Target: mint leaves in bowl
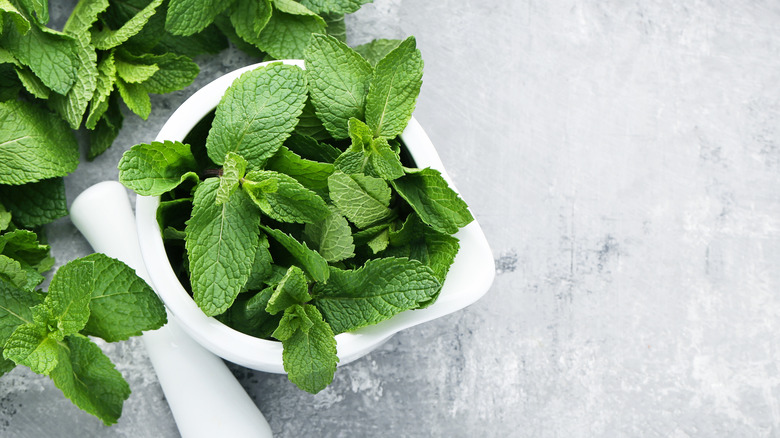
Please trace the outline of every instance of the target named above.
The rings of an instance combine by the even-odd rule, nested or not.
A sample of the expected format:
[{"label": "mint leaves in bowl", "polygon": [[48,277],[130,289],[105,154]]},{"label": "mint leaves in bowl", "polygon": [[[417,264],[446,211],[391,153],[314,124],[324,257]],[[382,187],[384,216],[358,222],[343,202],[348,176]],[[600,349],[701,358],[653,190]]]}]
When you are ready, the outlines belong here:
[{"label": "mint leaves in bowl", "polygon": [[137,216],[142,251],[151,279],[168,307],[192,337],[219,356],[249,368],[285,374],[300,388],[316,394],[331,382],[337,366],[362,357],[402,329],[448,314],[474,302],[488,290],[494,275],[493,260],[485,238],[464,202],[452,186],[433,147],[419,124],[411,117],[421,85],[422,60],[412,37],[369,59],[378,59],[375,65],[333,37],[315,34],[303,60],[256,64],[227,74],[198,91],[175,112],[152,143],[136,145],[126,152],[119,165],[121,182],[138,193]]}]

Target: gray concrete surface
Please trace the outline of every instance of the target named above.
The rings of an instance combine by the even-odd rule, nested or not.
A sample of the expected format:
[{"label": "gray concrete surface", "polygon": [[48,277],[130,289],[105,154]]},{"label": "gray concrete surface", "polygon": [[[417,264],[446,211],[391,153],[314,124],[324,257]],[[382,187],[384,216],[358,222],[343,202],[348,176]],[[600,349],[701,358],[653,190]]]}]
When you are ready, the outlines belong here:
[{"label": "gray concrete surface", "polygon": [[[622,1],[377,0],[349,18],[352,45],[378,37],[416,35],[426,63],[424,85],[416,114],[437,147],[448,170],[475,213],[494,250],[499,276],[483,300],[462,311],[397,335],[376,352],[340,369],[333,385],[315,397],[298,390],[283,377],[232,367],[279,437],[577,437],[581,436],[746,437],[780,436],[780,271],[780,5],[771,1]],[[105,346],[134,390],[117,425],[109,428],[73,407],[47,380],[19,369],[0,379],[0,437],[175,437],[178,433],[140,341]],[[220,74],[252,61],[233,50],[199,60],[204,72],[189,89],[153,100],[154,109],[148,122],[130,116],[113,149],[92,163],[83,163],[67,183],[70,198],[92,183],[116,177],[115,165],[124,149],[151,139],[174,108],[197,88]],[[67,219],[51,226],[52,244],[60,264],[90,251]]]}]

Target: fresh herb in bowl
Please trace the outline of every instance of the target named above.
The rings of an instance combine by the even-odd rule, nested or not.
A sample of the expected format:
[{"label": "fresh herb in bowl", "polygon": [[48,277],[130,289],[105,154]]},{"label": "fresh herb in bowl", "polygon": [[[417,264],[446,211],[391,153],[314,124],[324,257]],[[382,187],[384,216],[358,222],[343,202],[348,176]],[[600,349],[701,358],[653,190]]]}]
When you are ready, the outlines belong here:
[{"label": "fresh herb in bowl", "polygon": [[467,206],[436,169],[415,169],[397,138],[409,123],[421,85],[423,61],[413,38],[373,51],[375,65],[332,36],[314,35],[304,55],[306,69],[277,62],[243,74],[229,87],[212,116],[199,123],[184,142],[170,141],[136,145],[126,152],[119,164],[121,182],[142,196],[161,196],[158,217],[171,261],[203,312],[246,334],[282,341],[284,368],[293,384],[314,394],[331,383],[338,361],[334,336],[384,321],[403,311],[427,307],[435,301],[460,245],[453,234],[473,220]]}]

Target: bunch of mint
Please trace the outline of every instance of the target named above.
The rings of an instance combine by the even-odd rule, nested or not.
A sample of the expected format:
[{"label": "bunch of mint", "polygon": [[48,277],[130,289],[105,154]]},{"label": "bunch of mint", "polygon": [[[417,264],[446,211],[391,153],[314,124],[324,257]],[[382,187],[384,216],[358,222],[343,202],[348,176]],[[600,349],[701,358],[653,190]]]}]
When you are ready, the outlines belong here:
[{"label": "bunch of mint", "polygon": [[135,145],[125,153],[119,164],[120,182],[141,195],[162,196],[158,214],[170,259],[202,311],[247,334],[282,341],[284,366],[290,380],[302,389],[316,394],[332,381],[338,360],[334,335],[381,322],[405,310],[421,308],[433,304],[460,245],[453,234],[473,220],[467,206],[435,169],[416,169],[398,138],[410,120],[422,82],[423,61],[412,36],[404,41],[379,41],[354,50],[330,35],[314,35],[304,53],[305,69],[276,62],[243,74],[229,87],[212,116],[202,120],[183,142],[169,141]]}]

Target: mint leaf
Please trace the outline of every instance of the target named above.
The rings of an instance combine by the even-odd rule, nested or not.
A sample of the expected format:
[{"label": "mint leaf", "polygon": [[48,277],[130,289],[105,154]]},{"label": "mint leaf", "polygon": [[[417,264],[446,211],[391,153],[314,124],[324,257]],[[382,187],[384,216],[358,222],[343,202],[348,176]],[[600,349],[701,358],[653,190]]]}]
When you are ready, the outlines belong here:
[{"label": "mint leaf", "polygon": [[306,244],[298,241],[284,232],[261,225],[262,230],[287,250],[294,259],[298,262],[305,273],[315,282],[327,282],[329,275],[328,263],[319,253],[309,248]]},{"label": "mint leaf", "polygon": [[47,224],[68,214],[63,178],[54,178],[16,186],[0,185],[0,198],[5,206],[13,215],[15,223],[22,227],[31,228]]},{"label": "mint leaf", "polygon": [[375,137],[393,138],[403,132],[414,110],[416,101],[422,84],[423,62],[415,41],[414,37],[409,37],[377,63],[368,93],[366,97],[365,120],[374,132]]},{"label": "mint leaf", "polygon": [[289,150],[305,159],[315,161],[327,163],[333,163],[340,155],[342,151],[327,143],[321,142],[310,136],[297,133],[293,133],[285,143],[285,145]]},{"label": "mint leaf", "polygon": [[305,224],[305,234],[307,241],[312,243],[313,248],[319,252],[327,261],[332,262],[342,261],[353,256],[355,247],[352,236],[352,231],[346,219],[334,208],[327,217],[320,221]]},{"label": "mint leaf", "polygon": [[291,0],[274,0],[274,9],[268,22],[259,34],[256,46],[276,59],[301,59],[306,48],[309,44],[313,34],[322,33],[325,29],[326,25],[323,19],[299,4]]},{"label": "mint leaf", "polygon": [[[309,97],[304,106],[303,110],[299,118],[299,122],[295,129],[294,134],[295,135],[299,134],[308,138],[321,141],[328,140],[332,138],[330,134],[324,126],[318,117],[315,109]],[[334,160],[320,160],[331,162]],[[327,145],[332,148],[334,146]]]},{"label": "mint leaf", "polygon": [[214,21],[215,18],[233,2],[231,1],[209,0],[170,0],[165,25],[165,29],[175,35],[191,35],[201,31]]},{"label": "mint leaf", "polygon": [[278,221],[292,223],[306,223],[320,220],[330,213],[324,200],[314,192],[306,188],[290,176],[274,171],[263,170],[250,172],[245,176],[242,186],[244,190],[254,202],[268,216]]},{"label": "mint leaf", "polygon": [[190,146],[177,141],[166,141],[135,145],[123,155],[118,165],[120,182],[137,193],[144,196],[158,196],[173,189],[189,178],[199,179],[194,171],[198,167],[190,150]]},{"label": "mint leaf", "polygon": [[114,30],[104,27],[103,29],[92,32],[92,42],[97,49],[102,50],[107,50],[119,46],[133,36],[139,33],[149,20],[154,14],[156,9],[162,4],[162,0],[153,0],[133,17],[124,24],[118,29]]},{"label": "mint leaf", "polygon": [[121,414],[123,402],[129,397],[131,391],[128,384],[100,348],[83,335],[72,335],[65,338],[64,342],[67,348],[60,348],[57,366],[53,369],[50,376],[56,387],[77,406],[87,412],[98,417],[107,425],[115,424]]},{"label": "mint leaf", "polygon": [[323,17],[326,23],[326,28],[327,34],[332,36],[338,40],[345,43],[347,42],[347,33],[345,19],[343,14],[324,14]]},{"label": "mint leaf", "polygon": [[137,276],[134,270],[122,262],[99,253],[95,253],[80,259],[80,263],[92,263],[94,282],[89,302],[90,315],[86,325],[81,333],[86,335],[97,336],[109,342],[125,340],[132,336],[142,335],[142,331],[154,330],[163,326],[167,320],[165,308],[155,293],[142,279]]},{"label": "mint leaf", "polygon": [[330,327],[323,319],[316,307],[308,305],[293,305],[286,310],[273,336],[282,341],[284,370],[288,373],[289,380],[300,388],[311,393],[317,393],[326,387],[332,382],[338,361],[335,337]]},{"label": "mint leaf", "polygon": [[178,55],[171,53],[166,53],[161,55],[147,54],[136,56],[125,50],[119,49],[116,54],[117,60],[123,60],[129,63],[140,65],[155,65],[159,68],[152,76],[141,84],[143,89],[148,93],[161,94],[169,93],[189,86],[198,74],[199,70],[198,65],[186,56]]},{"label": "mint leaf", "polygon": [[121,97],[129,109],[146,121],[151,112],[151,101],[145,88],[141,85],[127,82],[120,78],[117,78],[116,85]]},{"label": "mint leaf", "polygon": [[60,347],[55,339],[51,338],[44,327],[35,323],[29,323],[17,327],[9,337],[5,344],[3,352],[4,358],[14,361],[17,364],[27,366],[35,373],[45,375],[49,375],[57,365],[58,361],[58,355]]},{"label": "mint leaf", "polygon": [[422,222],[415,213],[409,215],[400,230],[389,232],[389,242],[393,246],[386,251],[385,256],[405,257],[417,260],[425,264],[431,268],[439,281],[443,283],[460,247],[458,239],[450,235],[436,231]]},{"label": "mint leaf", "polygon": [[234,303],[226,313],[218,316],[219,320],[233,328],[243,333],[263,339],[269,338],[277,327],[282,315],[271,315],[265,311],[268,301],[273,293],[274,288],[268,287],[248,298],[245,296],[249,294],[240,294]]},{"label": "mint leaf", "polygon": [[309,46],[303,55],[306,65],[306,73],[310,86],[311,100],[324,127],[337,139],[349,137],[348,122],[351,117],[362,119],[373,68],[358,54],[332,36],[313,35]]},{"label": "mint leaf", "polygon": [[125,81],[131,83],[141,83],[151,78],[160,68],[155,64],[145,65],[147,64],[135,64],[121,60],[117,60],[115,64],[116,73]]},{"label": "mint leaf", "polygon": [[392,180],[405,175],[399,156],[390,146],[386,138],[374,138],[371,129],[363,122],[352,117],[349,122],[349,132],[352,142],[350,148],[341,155],[334,163],[337,169],[345,173],[362,173],[387,180]]},{"label": "mint leaf", "polygon": [[217,164],[221,165],[227,152],[237,152],[249,162],[250,168],[256,168],[263,164],[265,160],[273,156],[295,127],[306,98],[306,81],[302,70],[294,65],[272,64],[243,74],[235,80],[225,94],[217,107],[214,121],[206,142],[209,157]]},{"label": "mint leaf", "polygon": [[362,45],[357,46],[353,49],[366,59],[372,66],[376,66],[376,64],[390,52],[396,48],[403,41],[395,39],[375,39],[370,42]]},{"label": "mint leaf", "polygon": [[248,163],[239,155],[229,151],[224,161],[223,170],[219,186],[216,196],[216,200],[217,206],[227,201],[231,194],[238,188],[240,180],[244,177]]},{"label": "mint leaf", "polygon": [[360,174],[346,174],[337,170],[329,177],[328,182],[330,197],[341,213],[360,228],[365,228],[377,222],[393,215],[393,211],[388,208],[391,195],[391,189],[384,180]]},{"label": "mint leaf", "polygon": [[28,92],[37,98],[42,99],[48,99],[51,94],[50,90],[43,83],[28,67],[22,66],[15,66],[14,69],[20,82]]},{"label": "mint leaf", "polygon": [[5,281],[0,280],[0,347],[6,344],[7,340],[16,329],[18,327],[24,324],[33,324],[32,308],[43,302],[43,297],[37,293],[26,291],[16,287]]},{"label": "mint leaf", "polygon": [[123,117],[119,105],[119,100],[117,94],[113,92],[108,101],[107,109],[99,119],[93,130],[89,131],[89,149],[87,155],[87,160],[92,160],[110,147],[122,126],[123,122]]},{"label": "mint leaf", "polygon": [[282,312],[289,307],[295,304],[304,304],[312,299],[308,291],[308,281],[303,271],[296,266],[291,266],[281,281],[276,287],[267,304],[265,311],[272,315]]},{"label": "mint leaf", "polygon": [[186,247],[191,273],[191,283],[195,301],[207,315],[212,316],[224,312],[232,303],[247,281],[255,258],[261,216],[247,195],[241,190],[236,191],[226,202],[220,205],[216,205],[216,195],[219,185],[219,178],[210,178],[198,185],[194,195],[192,216],[186,227]]},{"label": "mint leaf", "polygon": [[410,171],[407,175],[391,182],[393,186],[400,196],[405,199],[419,216],[421,220],[437,231],[448,234],[454,234],[460,228],[470,223],[473,219],[466,203],[449,186],[438,171],[426,167],[426,169]]},{"label": "mint leaf", "polygon": [[113,52],[109,52],[98,64],[95,90],[90,102],[90,108],[85,125],[86,129],[94,130],[99,120],[107,110],[109,105],[109,98],[115,86],[117,71]]},{"label": "mint leaf", "polygon": [[43,27],[33,26],[23,35],[13,28],[6,29],[0,37],[0,46],[11,52],[18,61],[27,66],[35,73],[48,88],[60,94],[66,94],[76,81],[79,64],[79,45],[74,37]]},{"label": "mint leaf", "polygon": [[61,340],[66,336],[81,331],[86,325],[90,315],[90,299],[96,280],[94,273],[94,262],[77,259],[59,268],[53,277],[41,309],[45,316],[45,323],[49,325],[50,332],[56,330],[56,339]]},{"label": "mint leaf", "polygon": [[304,159],[284,146],[282,146],[276,154],[267,161],[266,169],[282,173],[292,177],[305,187],[322,196],[327,195],[327,179],[334,170],[334,166],[329,163],[325,163],[314,161]]},{"label": "mint leaf", "polygon": [[300,3],[315,12],[321,14],[349,14],[357,11],[362,5],[373,2],[373,0],[301,0]]},{"label": "mint leaf", "polygon": [[63,30],[65,33],[73,35],[88,32],[92,25],[96,22],[99,15],[108,9],[109,5],[109,0],[79,0],[65,24]]},{"label": "mint leaf", "polygon": [[[40,281],[34,284],[30,288],[28,285],[28,276],[21,264],[21,263],[7,256],[0,254],[0,280],[5,280],[15,287],[24,290],[32,290]],[[39,275],[41,282],[44,278]]]},{"label": "mint leaf", "polygon": [[237,0],[230,14],[230,20],[234,28],[237,35],[244,40],[254,45],[258,44],[260,32],[265,26],[271,17],[272,11],[271,0]]},{"label": "mint leaf", "polygon": [[21,229],[17,229],[0,235],[0,253],[1,253],[32,266],[37,266],[48,259],[50,247],[39,242],[37,234],[29,230]]},{"label": "mint leaf", "polygon": [[39,24],[43,25],[48,23],[49,19],[48,4],[48,0],[17,0],[18,3],[27,14],[34,16]]},{"label": "mint leaf", "polygon": [[97,67],[97,56],[94,48],[90,43],[88,35],[82,33],[75,35],[78,46],[78,57],[77,80],[65,95],[59,94],[52,95],[49,104],[62,118],[66,120],[72,129],[79,129],[88,104],[92,97],[96,88],[98,72]]},{"label": "mint leaf", "polygon": [[0,102],[0,161],[0,184],[8,184],[17,185],[65,175],[73,171],[78,164],[78,145],[72,132],[63,121],[44,110],[32,104],[20,101]]},{"label": "mint leaf", "polygon": [[0,31],[2,31],[3,23],[5,21],[5,17],[9,17],[15,24],[17,32],[23,35],[29,31],[30,27],[30,23],[24,15],[12,4],[7,0],[0,0]]},{"label": "mint leaf", "polygon": [[391,317],[405,310],[414,309],[438,294],[441,285],[429,268],[418,261],[399,258],[381,258],[367,261],[364,266],[356,270],[342,270],[334,267],[330,268],[330,278],[326,284],[316,284],[312,292],[313,302],[323,314],[336,334],[375,324]]},{"label": "mint leaf", "polygon": [[244,288],[246,290],[258,290],[263,289],[265,280],[271,276],[272,272],[272,257],[269,251],[269,244],[267,236],[261,233],[259,240],[259,242],[249,278]]}]

